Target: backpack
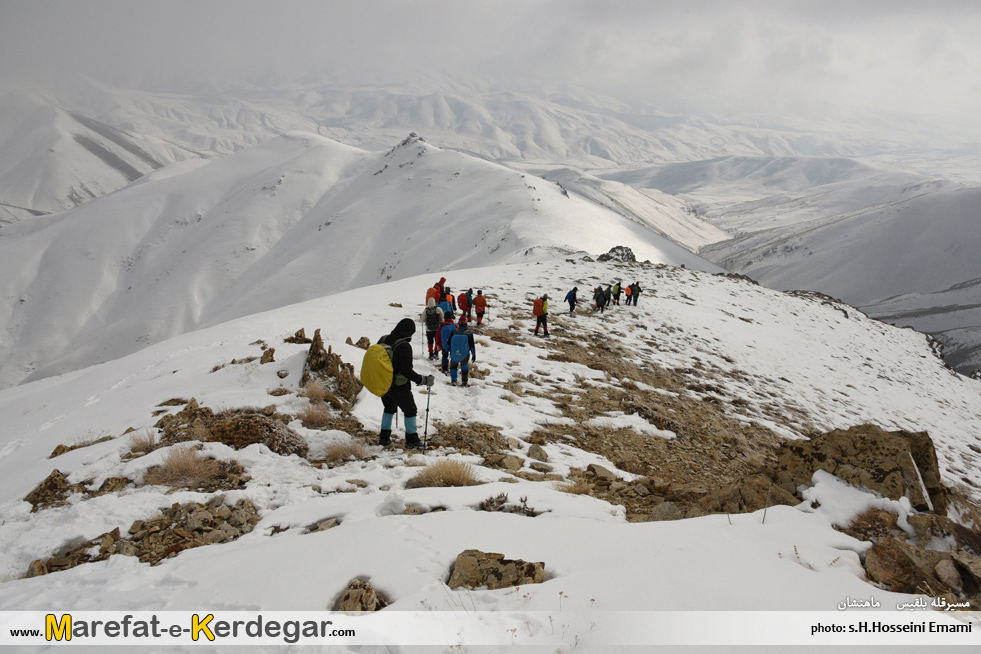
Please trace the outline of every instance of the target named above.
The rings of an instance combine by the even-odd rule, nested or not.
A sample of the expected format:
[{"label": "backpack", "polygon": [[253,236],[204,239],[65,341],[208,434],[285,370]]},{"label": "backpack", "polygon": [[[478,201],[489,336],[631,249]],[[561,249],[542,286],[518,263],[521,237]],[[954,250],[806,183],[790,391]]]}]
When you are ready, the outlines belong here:
[{"label": "backpack", "polygon": [[462,310],[466,310],[470,305],[467,297],[465,293],[460,293],[457,300],[458,307]]},{"label": "backpack", "polygon": [[404,375],[394,375],[393,358],[393,349],[407,340],[401,339],[392,346],[382,343],[377,343],[369,347],[364,356],[360,376],[361,382],[371,393],[379,397],[383,396],[390,390],[393,385],[397,386],[406,384],[408,380]]},{"label": "backpack", "polygon": [[469,339],[466,333],[457,331],[450,338],[450,358],[452,362],[458,363],[466,359],[469,353]]},{"label": "backpack", "polygon": [[432,287],[427,290],[426,299],[427,303],[430,298],[438,300],[439,291],[436,287]]},{"label": "backpack", "polygon": [[627,296],[631,296],[632,294],[632,286],[629,286],[625,288],[624,291]]},{"label": "backpack", "polygon": [[544,302],[542,298],[534,299],[533,311],[533,315],[537,317],[543,315],[543,306]]},{"label": "backpack", "polygon": [[427,331],[435,331],[439,328],[440,322],[439,312],[438,308],[434,306],[435,307],[427,307],[425,311],[425,324]]}]

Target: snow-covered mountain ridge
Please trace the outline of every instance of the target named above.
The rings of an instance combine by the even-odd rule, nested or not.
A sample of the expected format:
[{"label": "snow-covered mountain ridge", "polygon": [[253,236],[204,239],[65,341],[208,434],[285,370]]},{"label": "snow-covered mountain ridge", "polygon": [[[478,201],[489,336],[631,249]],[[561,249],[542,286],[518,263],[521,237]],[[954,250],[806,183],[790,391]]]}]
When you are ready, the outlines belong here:
[{"label": "snow-covered mountain ridge", "polygon": [[[752,586],[757,610],[831,610],[845,597],[877,596],[888,610],[906,597],[867,586],[858,556],[869,546],[832,529],[836,507],[823,498],[824,510],[771,506],[764,524],[759,514],[711,516],[671,523],[627,524],[623,509],[593,498],[562,493],[530,472],[529,439],[553,429],[571,436],[545,440],[549,468],[565,478],[595,462],[628,481],[636,478],[596,447],[607,438],[628,438],[667,453],[698,444],[698,421],[723,419],[784,439],[861,422],[931,432],[944,481],[976,496],[981,481],[976,462],[979,383],[951,373],[933,356],[923,335],[885,325],[820,297],[787,295],[738,280],[670,267],[541,262],[455,271],[449,282],[481,289],[492,298],[487,335],[478,337],[478,377],[470,389],[449,387],[440,376],[430,406],[428,437],[441,447],[423,456],[367,443],[368,455],[333,467],[315,467],[255,445],[236,451],[218,443],[202,444],[204,455],[237,460],[252,478],[244,489],[225,493],[226,504],[247,498],[258,507],[261,520],[253,531],[232,543],[191,549],[154,567],[121,555],[38,578],[10,580],[0,586],[0,609],[174,609],[202,603],[218,609],[315,610],[328,609],[352,576],[364,575],[391,600],[393,610],[416,610],[420,602],[451,611],[442,581],[456,554],[472,547],[545,563],[551,575],[544,584],[522,587],[525,597],[500,591],[474,591],[473,600],[479,610],[551,609],[559,590],[571,598],[565,608],[616,610],[729,610]],[[147,469],[162,462],[171,447],[124,461],[131,444],[125,429],[149,430],[166,399],[191,397],[214,409],[273,405],[277,413],[297,415],[310,403],[295,394],[307,347],[282,343],[296,328],[320,328],[326,344],[358,368],[362,351],[343,343],[347,337],[379,337],[403,317],[416,317],[431,274],[334,295],[185,334],[112,362],[0,391],[0,468],[0,539],[5,578],[20,578],[29,562],[118,527],[123,531],[176,502],[205,502],[216,495],[140,484]],[[456,426],[487,424],[518,443],[510,452],[524,461],[525,478],[494,468],[439,434]],[[32,513],[23,497],[56,467],[73,483],[88,480],[94,489],[111,476],[135,480],[122,490]],[[614,306],[602,315],[584,309],[568,317],[557,299],[575,284],[584,290],[615,279],[639,281],[644,290],[637,307]],[[405,488],[417,465],[443,456],[473,463],[484,485],[468,488]],[[678,425],[674,434],[613,404],[585,425],[569,419],[563,405],[590,408],[592,394],[615,398],[620,392],[649,398],[648,408]],[[735,471],[769,446],[751,440],[701,454],[700,464]],[[472,510],[475,503],[503,492],[545,513],[536,518]],[[543,291],[551,295],[551,342],[531,336],[530,299]],[[622,363],[681,376],[689,386],[655,387],[615,372]],[[289,425],[309,443],[314,457],[332,443],[352,441],[349,433],[309,428],[294,420]],[[380,401],[363,391],[351,413],[372,434],[379,427]],[[561,356],[564,344],[608,343],[593,368]],[[647,461],[667,475],[705,479],[707,467],[668,467],[669,458]],[[227,364],[259,352],[259,339],[275,348],[275,364]],[[47,459],[53,448],[103,434],[116,438]],[[306,526],[334,516],[341,524],[324,532],[307,533]],[[415,366],[425,374],[430,365],[417,351]],[[683,408],[708,406],[714,418]],[[424,515],[402,515],[407,505]],[[111,592],[91,593],[93,583]]]},{"label": "snow-covered mountain ridge", "polygon": [[120,356],[185,331],[338,291],[432,271],[554,257],[578,251],[600,253],[626,243],[643,259],[713,271],[721,269],[660,235],[658,221],[671,214],[675,223],[687,221],[685,212],[676,206],[640,215],[611,210],[553,183],[462,153],[443,150],[412,136],[387,152],[370,153],[308,133],[292,133],[201,166],[192,161],[166,167],[113,194],[58,215],[36,217],[2,228],[0,243],[0,386],[65,371]]}]

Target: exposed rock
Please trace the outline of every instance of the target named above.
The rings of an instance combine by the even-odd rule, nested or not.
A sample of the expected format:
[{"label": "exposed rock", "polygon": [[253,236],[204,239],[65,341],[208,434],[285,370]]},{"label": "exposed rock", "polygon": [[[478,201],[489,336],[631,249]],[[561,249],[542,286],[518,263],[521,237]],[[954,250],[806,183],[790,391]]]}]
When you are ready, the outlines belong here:
[{"label": "exposed rock", "polygon": [[24,498],[28,502],[34,507],[31,511],[35,511],[47,504],[63,501],[68,491],[69,485],[65,477],[59,470],[55,469],[52,473]]},{"label": "exposed rock", "polygon": [[489,454],[485,457],[484,465],[492,467],[502,468],[511,472],[515,472],[521,469],[524,465],[524,459],[515,455],[497,452]]},{"label": "exposed rock", "polygon": [[44,575],[48,573],[45,563],[41,560],[35,560],[30,563],[26,576],[28,578]]},{"label": "exposed rock", "polygon": [[281,370],[277,372],[277,376],[281,379],[282,379],[286,378],[289,374],[289,370]]},{"label": "exposed rock", "polygon": [[544,462],[548,460],[547,454],[543,448],[540,445],[534,444],[529,447],[528,455],[529,457],[538,461]]},{"label": "exposed rock", "polygon": [[484,587],[492,590],[534,583],[542,583],[544,579],[544,562],[533,563],[520,560],[507,560],[502,553],[486,553],[473,549],[462,552],[457,558],[453,570],[447,585],[452,589],[463,587],[473,589]]},{"label": "exposed rock", "polygon": [[587,466],[587,471],[595,476],[598,481],[605,481],[611,483],[617,479],[616,475],[605,467],[595,464],[591,464]]},{"label": "exposed rock", "polygon": [[388,602],[377,593],[370,583],[359,579],[353,579],[344,592],[335,610],[342,612],[372,612],[381,610],[387,606]]},{"label": "exposed rock", "polygon": [[306,344],[311,343],[311,339],[307,338],[305,334],[305,329],[301,328],[291,337],[284,339],[284,342],[288,343],[297,344]]},{"label": "exposed rock", "polygon": [[922,513],[909,516],[908,521],[915,531],[918,545],[929,550],[948,550],[952,543],[957,550],[964,550],[976,556],[981,556],[981,535],[970,530],[944,516],[927,513]]},{"label": "exposed rock", "polygon": [[354,401],[363,386],[354,371],[353,365],[342,361],[340,357],[329,348],[325,351],[319,328],[317,329],[310,347],[308,353],[300,383],[300,387],[305,387],[311,380],[316,379],[320,381],[325,390],[330,391],[345,402],[347,407],[353,406]]},{"label": "exposed rock", "polygon": [[664,501],[657,505],[653,510],[651,516],[651,521],[667,521],[678,520],[684,518],[684,513],[679,505],[674,502],[668,501]]},{"label": "exposed rock", "polygon": [[948,587],[954,589],[959,589],[962,585],[961,577],[954,562],[949,559],[944,559],[935,566],[934,571],[938,579]]},{"label": "exposed rock", "polygon": [[49,456],[49,458],[54,458],[59,456],[71,450],[69,447],[63,444],[58,444]]},{"label": "exposed rock", "polygon": [[626,263],[636,262],[636,257],[631,248],[624,246],[615,246],[607,253],[599,255],[596,260],[600,262],[615,261]]},{"label": "exposed rock", "polygon": [[544,463],[539,462],[535,462],[530,464],[531,469],[541,473],[546,474],[552,472],[552,467]]},{"label": "exposed rock", "polygon": [[336,527],[340,522],[335,518],[328,518],[330,519],[323,520],[317,523],[309,529],[309,533],[321,532]]},{"label": "exposed rock", "polygon": [[977,594],[981,589],[981,557],[974,556],[963,552],[955,552],[951,555],[953,559],[959,567],[960,575],[966,593],[971,594]]},{"label": "exposed rock", "polygon": [[263,415],[243,414],[212,420],[208,426],[209,435],[207,440],[221,442],[235,449],[241,449],[255,443],[266,445],[272,451],[284,456],[295,454],[301,457],[307,457],[308,446],[305,440],[282,422]]},{"label": "exposed rock", "polygon": [[370,347],[371,343],[370,338],[363,336],[353,345],[356,347],[366,350]]},{"label": "exposed rock", "polygon": [[782,445],[777,453],[778,462],[774,468],[775,482],[783,487],[809,485],[814,472],[820,468],[852,484],[863,486],[892,499],[907,496],[916,510],[929,510],[931,498],[924,495],[920,481],[922,477],[938,511],[946,506],[945,494],[938,485],[940,478],[932,443],[925,433],[887,432],[873,425],[861,425],[845,430],[834,430],[808,441],[791,441]]},{"label": "exposed rock", "polygon": [[882,584],[891,592],[906,593],[926,593],[934,597],[940,597],[952,590],[938,579],[935,572],[938,565],[945,560],[950,560],[951,555],[939,552],[930,552],[893,538],[886,538],[878,541],[866,554],[865,560],[867,576],[870,580]]},{"label": "exposed rock", "polygon": [[270,347],[264,350],[260,360],[260,364],[266,364],[274,362],[275,349]]},{"label": "exposed rock", "polygon": [[772,480],[762,474],[753,474],[728,484],[720,489],[709,493],[698,502],[698,506],[708,512],[735,513],[750,513],[771,506],[780,505],[795,506],[800,503],[797,498],[782,488],[774,484]]},{"label": "exposed rock", "polygon": [[710,492],[709,488],[700,483],[690,483],[686,484],[669,484],[666,489],[660,489],[663,493],[666,500],[678,503],[690,503],[702,501]]}]

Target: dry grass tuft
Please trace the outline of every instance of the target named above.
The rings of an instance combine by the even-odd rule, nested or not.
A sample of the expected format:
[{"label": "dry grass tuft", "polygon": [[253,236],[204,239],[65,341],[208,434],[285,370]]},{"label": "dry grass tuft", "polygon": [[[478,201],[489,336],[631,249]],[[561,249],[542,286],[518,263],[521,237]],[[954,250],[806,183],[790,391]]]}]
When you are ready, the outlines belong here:
[{"label": "dry grass tuft", "polygon": [[585,479],[579,479],[578,480],[564,483],[559,483],[555,485],[555,490],[566,493],[577,495],[588,495],[592,487]]},{"label": "dry grass tuft", "polygon": [[324,459],[327,463],[347,461],[352,459],[359,460],[368,457],[370,452],[362,443],[351,441],[330,444],[325,452]]},{"label": "dry grass tuft", "polygon": [[855,516],[849,524],[848,529],[860,534],[864,540],[876,542],[881,538],[895,536],[901,531],[898,526],[898,517],[896,513],[876,508],[871,508]]},{"label": "dry grass tuft", "polygon": [[429,464],[405,484],[407,488],[432,487],[450,487],[471,486],[481,484],[476,468],[468,463],[456,460],[445,459]]},{"label": "dry grass tuft", "polygon": [[130,434],[130,451],[134,453],[147,454],[153,451],[157,447],[156,434],[153,430],[145,429]]},{"label": "dry grass tuft", "polygon": [[307,407],[300,411],[297,417],[301,420],[303,426],[309,429],[323,429],[329,427],[333,422],[333,416],[329,407],[324,404],[315,404]]},{"label": "dry grass tuft", "polygon": [[283,387],[279,387],[269,390],[268,393],[269,395],[277,397],[287,395],[293,393],[290,389]]},{"label": "dry grass tuft", "polygon": [[323,403],[327,396],[327,392],[322,383],[318,380],[312,378],[298,393],[299,396],[304,397],[315,403]]},{"label": "dry grass tuft", "polygon": [[150,469],[145,476],[145,483],[149,485],[165,485],[173,487],[186,487],[193,488],[206,482],[218,473],[218,464],[215,460],[203,458],[197,450],[188,446],[176,446],[169,452],[162,465]]}]

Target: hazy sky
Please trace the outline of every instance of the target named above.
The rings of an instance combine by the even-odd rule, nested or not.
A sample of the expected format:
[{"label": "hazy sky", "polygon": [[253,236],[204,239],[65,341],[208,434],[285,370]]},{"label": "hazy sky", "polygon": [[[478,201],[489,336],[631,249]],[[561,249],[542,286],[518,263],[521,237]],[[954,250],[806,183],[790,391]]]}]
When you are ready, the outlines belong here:
[{"label": "hazy sky", "polygon": [[803,106],[819,102],[974,116],[981,105],[981,2],[974,0],[723,1],[449,0],[357,1],[301,0],[0,0],[0,74],[43,80],[57,74],[82,73],[107,82],[150,88],[172,88],[182,82],[226,84],[242,78],[280,80],[317,70],[333,71],[351,81],[390,81],[428,72],[575,83],[625,97],[630,96],[677,108],[757,108],[762,105]]}]

